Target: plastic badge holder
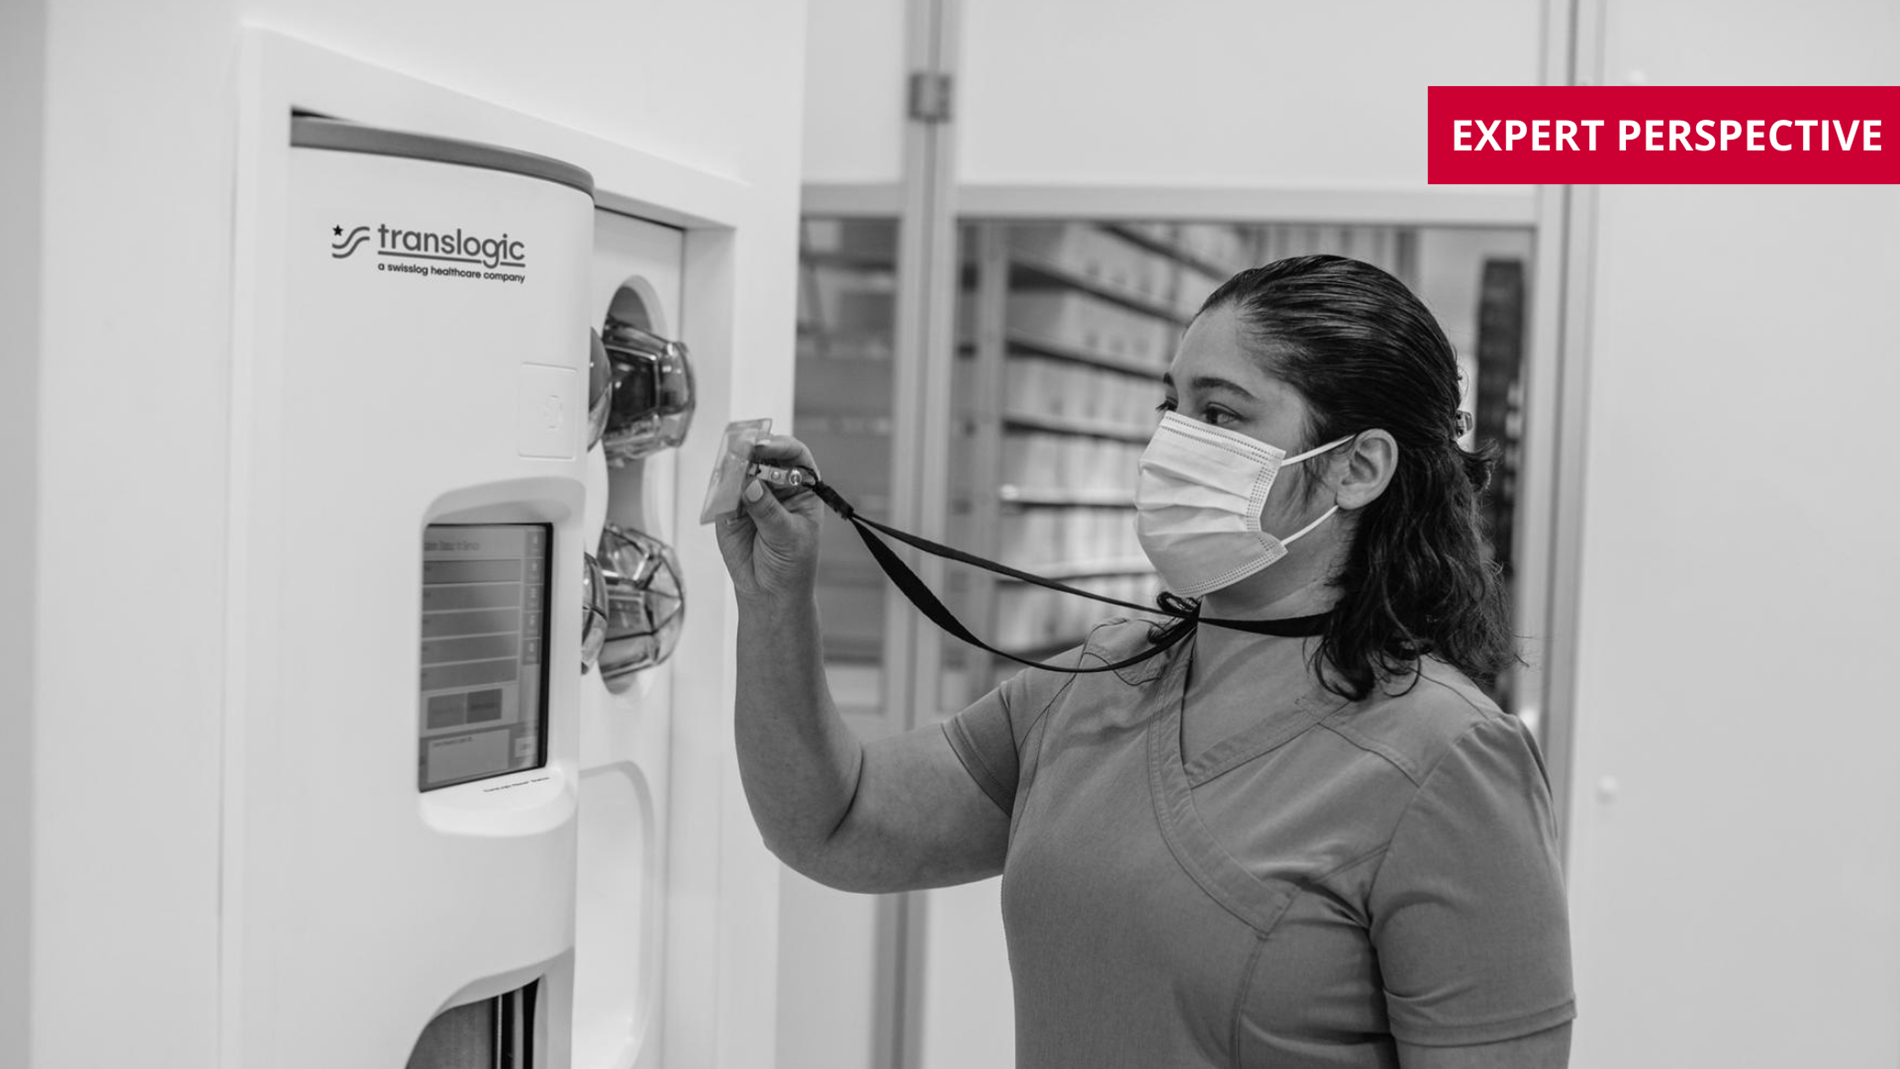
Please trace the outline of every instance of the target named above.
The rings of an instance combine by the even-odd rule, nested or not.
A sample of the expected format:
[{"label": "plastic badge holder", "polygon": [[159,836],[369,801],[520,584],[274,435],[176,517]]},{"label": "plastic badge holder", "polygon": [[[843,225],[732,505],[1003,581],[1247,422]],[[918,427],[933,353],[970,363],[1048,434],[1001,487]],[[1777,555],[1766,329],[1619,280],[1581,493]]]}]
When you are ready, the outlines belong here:
[{"label": "plastic badge holder", "polygon": [[699,522],[704,525],[739,511],[746,476],[752,464],[752,450],[771,430],[772,420],[767,418],[729,423],[725,430],[722,448],[715,463]]}]

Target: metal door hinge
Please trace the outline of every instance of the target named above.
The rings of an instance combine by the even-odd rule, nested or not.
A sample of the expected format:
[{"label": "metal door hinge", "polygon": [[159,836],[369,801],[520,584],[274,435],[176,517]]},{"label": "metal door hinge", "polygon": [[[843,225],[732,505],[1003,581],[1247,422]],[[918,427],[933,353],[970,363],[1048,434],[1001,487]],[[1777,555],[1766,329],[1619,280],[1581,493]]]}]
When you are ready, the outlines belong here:
[{"label": "metal door hinge", "polygon": [[915,121],[934,124],[950,122],[952,115],[952,78],[950,74],[933,72],[914,72],[910,75],[909,88],[909,117]]}]

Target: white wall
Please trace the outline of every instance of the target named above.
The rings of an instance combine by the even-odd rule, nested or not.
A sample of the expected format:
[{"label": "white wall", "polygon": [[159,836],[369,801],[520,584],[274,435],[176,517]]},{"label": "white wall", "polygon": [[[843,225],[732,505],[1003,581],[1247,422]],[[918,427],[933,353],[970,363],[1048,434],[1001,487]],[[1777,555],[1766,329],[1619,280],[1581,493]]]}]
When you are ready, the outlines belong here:
[{"label": "white wall", "polygon": [[99,0],[48,0],[45,88],[38,419],[37,572],[33,778],[32,1067],[42,1069],[139,1062],[160,1050],[178,1064],[215,1065],[223,556],[233,117],[231,95],[236,6],[212,0],[127,5]]},{"label": "white wall", "polygon": [[[41,248],[30,263],[40,285],[38,358],[8,369],[0,442],[37,435],[0,465],[0,501],[37,501],[31,556],[0,565],[5,596],[34,574],[43,580],[36,602],[0,598],[0,638],[13,659],[17,612],[34,612],[31,666],[0,663],[7,708],[21,685],[35,688],[28,718],[32,774],[6,776],[7,791],[31,790],[30,809],[0,804],[0,868],[12,874],[30,836],[30,904],[0,886],[0,939],[32,925],[33,1069],[123,1064],[215,1065],[224,548],[237,44],[245,18],[569,126],[744,180],[758,200],[746,217],[771,226],[742,275],[735,349],[749,360],[789,361],[805,15],[802,4],[752,0],[674,4],[653,0],[581,0],[535,5],[418,0],[154,0],[47,0],[44,86]],[[32,80],[14,54],[33,47],[35,9],[6,6],[5,158],[31,160],[31,115],[18,113],[13,80]],[[5,1061],[18,1001],[8,980],[0,983],[0,1059]],[[37,376],[37,407],[16,422],[14,382]],[[9,239],[21,210],[11,166],[3,188]],[[22,292],[7,284],[0,298],[10,333]]]},{"label": "white wall", "polygon": [[29,1052],[29,968],[32,927],[29,869],[32,847],[32,778],[17,771],[33,754],[34,622],[36,590],[37,395],[38,391],[39,282],[44,34],[44,6],[35,0],[0,5],[0,150],[7,162],[0,170],[0,257],[0,531],[0,724],[4,724],[15,773],[0,778],[0,1065],[24,1066]]},{"label": "white wall", "polygon": [[810,0],[807,33],[808,51],[813,60],[806,67],[804,146],[804,179],[811,183],[895,183],[901,178],[907,84],[907,10],[910,5],[899,0]]},{"label": "white wall", "polygon": [[552,0],[527,8],[517,3],[428,0],[241,0],[244,19],[427,80],[701,169],[765,184],[798,170],[806,19],[803,5],[752,0],[696,0],[692,4],[647,0]]},{"label": "white wall", "polygon": [[[955,106],[959,179],[968,183],[1307,188],[1423,188],[1425,86],[1432,84],[1535,84],[1540,77],[1541,5],[1510,0],[1458,0],[1437,4],[1267,4],[1244,0],[1203,0],[1167,5],[1135,0],[964,0]],[[804,178],[811,183],[897,182],[901,177],[908,5],[894,0],[810,0]]]},{"label": "white wall", "polygon": [[877,1069],[886,1062],[882,1045],[888,1038],[888,1022],[879,1022],[879,897],[844,893],[825,887],[787,868],[782,873],[778,973],[779,993],[777,1035],[778,1064],[786,1069]]},{"label": "white wall", "polygon": [[914,1042],[917,1069],[962,1069],[974,1066],[1005,1066],[1014,1063],[1014,991],[1002,918],[1000,878],[929,892],[922,913],[925,929],[924,944],[928,956],[915,1027],[920,1031]]},{"label": "white wall", "polygon": [[965,0],[957,119],[959,177],[975,183],[1330,188],[1423,188],[1425,171],[1425,87],[1434,84],[1536,84],[1540,76],[1540,4],[1509,0],[1303,4],[1208,0],[1161,4],[1146,0]]},{"label": "white wall", "polygon": [[[1900,733],[1890,676],[1900,592],[1891,405],[1900,392],[1891,316],[1900,287],[1900,189],[1889,187],[1616,187],[1602,190],[1590,362],[1570,881],[1580,1011],[1575,1064],[1581,1069],[1660,1066],[1892,1066],[1900,1063]],[[1606,72],[1611,83],[1639,70],[1651,84],[1896,83],[1900,11],[1890,4],[1740,5],[1703,0],[1615,0],[1608,6]]]}]

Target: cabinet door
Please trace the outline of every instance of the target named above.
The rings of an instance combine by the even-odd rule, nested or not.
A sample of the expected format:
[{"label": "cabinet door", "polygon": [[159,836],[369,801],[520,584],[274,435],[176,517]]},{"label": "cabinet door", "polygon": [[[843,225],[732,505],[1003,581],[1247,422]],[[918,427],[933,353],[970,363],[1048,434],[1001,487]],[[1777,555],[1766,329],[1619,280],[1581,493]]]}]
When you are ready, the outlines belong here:
[{"label": "cabinet door", "polygon": [[[598,666],[585,673],[581,722],[581,784],[573,1058],[576,1069],[627,1069],[659,1065],[662,982],[666,938],[665,893],[668,850],[673,662],[607,680]],[[590,300],[597,330],[610,315],[668,338],[679,328],[684,248],[682,231],[602,210],[598,212]],[[598,547],[606,525],[643,533],[670,545],[697,532],[682,528],[674,509],[678,451],[669,448],[611,469],[599,447],[591,452],[587,526],[591,545]],[[729,715],[722,711],[699,710],[693,715]],[[695,592],[695,596],[724,596],[718,591]]]}]

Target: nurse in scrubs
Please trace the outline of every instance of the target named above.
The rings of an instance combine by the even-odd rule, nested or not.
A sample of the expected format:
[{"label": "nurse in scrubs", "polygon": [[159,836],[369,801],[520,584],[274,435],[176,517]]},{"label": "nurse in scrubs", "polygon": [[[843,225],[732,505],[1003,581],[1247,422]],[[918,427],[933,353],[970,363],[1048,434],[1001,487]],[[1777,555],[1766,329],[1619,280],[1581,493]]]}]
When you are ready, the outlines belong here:
[{"label": "nurse in scrubs", "polygon": [[[1373,1069],[1543,1069],[1567,1065],[1574,1008],[1565,898],[1549,786],[1534,738],[1477,686],[1516,659],[1498,585],[1481,547],[1476,509],[1489,461],[1462,449],[1458,363],[1440,326],[1404,284],[1370,264],[1312,255],[1244,271],[1213,292],[1184,334],[1165,379],[1161,422],[1140,463],[1136,515],[1141,542],[1165,585],[1213,619],[1276,622],[1271,636],[1203,624],[1162,655],[1110,673],[1024,670],[943,725],[864,743],[839,719],[825,681],[814,589],[821,507],[814,495],[748,484],[741,513],[718,531],[739,604],[736,737],[745,790],[766,844],[793,869],[837,889],[890,893],[999,876],[1013,982],[1018,1069]],[[1074,669],[1116,664],[1154,645],[1149,622],[1108,618],[1059,663]],[[814,464],[800,442],[775,437],[754,455],[768,464]]]}]

